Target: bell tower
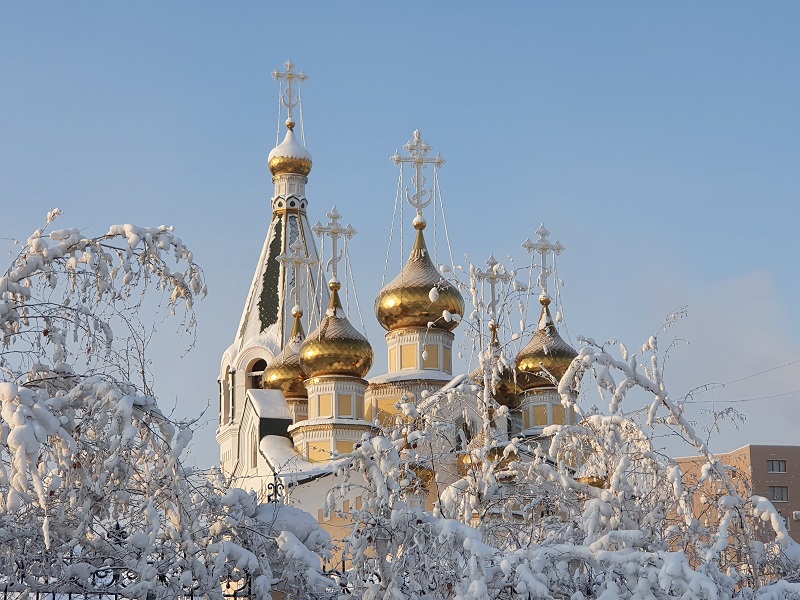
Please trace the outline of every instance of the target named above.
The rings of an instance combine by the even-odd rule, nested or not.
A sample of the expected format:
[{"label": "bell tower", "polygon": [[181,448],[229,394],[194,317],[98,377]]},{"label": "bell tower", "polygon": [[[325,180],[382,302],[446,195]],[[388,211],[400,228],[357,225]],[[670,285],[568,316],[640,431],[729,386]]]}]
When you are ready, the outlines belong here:
[{"label": "bell tower", "polygon": [[240,461],[239,453],[240,421],[248,390],[261,388],[263,374],[267,367],[292,338],[294,320],[293,309],[300,301],[287,291],[303,290],[306,296],[302,301],[310,318],[321,315],[329,295],[325,285],[320,286],[313,269],[294,269],[279,258],[295,253],[316,264],[319,259],[307,213],[306,187],[313,160],[303,143],[304,127],[301,117],[299,125],[300,140],[296,133],[295,108],[302,117],[300,86],[308,79],[302,71],[297,72],[292,61],[286,61],[283,71],[275,71],[271,74],[280,85],[279,120],[285,118],[285,138],[268,154],[268,164],[274,187],[273,195],[270,201],[271,215],[262,249],[234,340],[222,357],[219,378],[219,425],[216,436],[221,449],[221,468],[225,474],[234,474]]}]

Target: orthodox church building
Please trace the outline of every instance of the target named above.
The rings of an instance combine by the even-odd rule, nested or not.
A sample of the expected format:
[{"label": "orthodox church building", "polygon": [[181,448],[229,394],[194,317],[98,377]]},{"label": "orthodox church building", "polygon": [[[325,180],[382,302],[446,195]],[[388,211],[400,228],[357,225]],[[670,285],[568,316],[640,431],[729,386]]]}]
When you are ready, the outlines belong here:
[{"label": "orthodox church building", "polygon": [[[299,85],[307,78],[289,61],[285,71],[272,73],[281,85],[282,104],[287,114],[284,138],[269,154],[268,163],[274,185],[271,219],[234,341],[222,356],[219,378],[220,418],[216,436],[220,447],[221,469],[234,485],[251,489],[266,497],[291,490],[292,501],[316,515],[338,465],[361,439],[403,420],[403,407],[412,403],[421,408],[440,397],[434,393],[473,378],[476,389],[487,388],[499,415],[496,426],[500,440],[514,437],[541,439],[546,425],[572,423],[577,417],[562,406],[555,387],[577,352],[560,336],[551,313],[547,282],[552,269],[548,261],[564,248],[548,240],[549,232],[541,226],[537,240],[522,245],[538,259],[539,319],[536,328],[515,357],[504,356],[499,337],[496,287],[509,282],[510,276],[491,258],[485,270],[471,275],[492,289],[486,322],[490,333],[485,364],[507,365],[487,373],[480,367],[469,376],[453,374],[454,347],[460,323],[467,320],[464,295],[434,264],[426,246],[424,209],[431,203],[431,190],[426,190],[425,169],[438,169],[444,162],[440,156],[433,157],[418,131],[404,148],[408,155],[391,157],[400,168],[412,168],[413,193],[406,192],[406,200],[416,212],[412,222],[416,237],[406,264],[375,298],[375,318],[386,331],[384,340],[369,341],[351,321],[341,301],[343,257],[356,229],[343,223],[335,207],[326,214],[327,223],[310,225],[308,213],[322,213],[305,194],[313,160],[302,142],[302,118],[299,129],[292,112],[299,102]],[[473,406],[453,412],[452,462],[457,465],[479,431],[481,393],[475,391]],[[370,377],[375,350],[388,357],[388,372]],[[437,480],[439,490],[450,482]],[[360,499],[350,498],[356,508]]]}]

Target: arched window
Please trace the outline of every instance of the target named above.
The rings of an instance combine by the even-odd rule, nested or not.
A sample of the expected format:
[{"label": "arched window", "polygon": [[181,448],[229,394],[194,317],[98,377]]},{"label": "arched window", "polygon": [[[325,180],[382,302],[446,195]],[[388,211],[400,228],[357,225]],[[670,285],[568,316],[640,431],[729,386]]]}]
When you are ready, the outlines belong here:
[{"label": "arched window", "polygon": [[221,424],[228,423],[232,417],[232,408],[231,404],[232,400],[232,392],[233,376],[231,368],[227,366],[224,378],[220,383],[221,405]]},{"label": "arched window", "polygon": [[257,433],[255,427],[251,429],[251,461],[250,467],[254,469],[257,468],[258,460],[259,446],[259,442]]},{"label": "arched window", "polygon": [[455,448],[456,452],[461,452],[466,450],[467,446],[472,439],[473,435],[471,420],[467,420],[462,416],[455,420],[456,431]]},{"label": "arched window", "polygon": [[262,359],[257,359],[251,366],[247,374],[247,389],[260,389],[262,386],[263,371],[268,367],[266,361]]}]

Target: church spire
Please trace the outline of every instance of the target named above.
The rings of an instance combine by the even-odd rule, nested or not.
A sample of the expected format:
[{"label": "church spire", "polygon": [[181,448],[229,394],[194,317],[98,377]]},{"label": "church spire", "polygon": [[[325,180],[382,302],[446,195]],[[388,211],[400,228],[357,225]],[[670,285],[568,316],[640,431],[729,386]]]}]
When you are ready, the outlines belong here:
[{"label": "church spire", "polygon": [[527,239],[522,245],[528,252],[539,254],[539,268],[538,284],[541,289],[539,300],[542,307],[537,328],[532,338],[516,357],[516,365],[520,385],[524,391],[553,387],[553,383],[542,370],[545,370],[560,380],[577,353],[568,343],[561,338],[551,315],[549,307],[551,299],[548,293],[548,280],[553,271],[548,261],[549,256],[554,259],[565,249],[559,241],[551,242],[548,238],[550,233],[543,224],[535,231],[539,237],[535,243]]},{"label": "church spire", "polygon": [[[312,315],[319,315],[327,299],[327,292],[323,286],[319,286],[314,272],[308,268],[291,270],[289,263],[275,259],[288,256],[293,245],[298,245],[295,253],[309,264],[318,262],[318,254],[306,213],[308,201],[305,190],[312,164],[311,156],[296,135],[295,110],[302,116],[300,86],[309,78],[302,72],[296,72],[294,63],[287,61],[284,71],[275,71],[272,75],[280,84],[279,112],[287,117],[285,138],[269,153],[268,162],[275,190],[271,200],[272,216],[265,242],[242,316],[235,344],[236,351],[241,352],[253,343],[263,348],[270,354],[264,359],[269,362],[285,345],[292,329],[292,307],[298,305],[300,289],[304,294],[304,305]],[[291,289],[298,292],[292,299]]]},{"label": "church spire", "polygon": [[[390,332],[410,327],[427,328],[430,322],[434,328],[451,331],[456,327],[464,313],[464,301],[459,291],[443,278],[431,259],[425,243],[423,232],[427,225],[422,210],[431,204],[434,193],[433,189],[426,189],[425,167],[432,165],[436,170],[446,163],[439,153],[434,157],[428,156],[432,148],[427,142],[423,141],[419,130],[415,130],[412,139],[403,148],[409,153],[405,157],[396,152],[390,159],[402,169],[405,164],[411,165],[414,173],[412,180],[414,192],[405,191],[406,201],[417,211],[412,223],[417,232],[414,246],[407,263],[398,275],[380,291],[375,303],[375,313],[380,324]],[[444,318],[445,314],[449,316],[457,314],[456,318]]]}]

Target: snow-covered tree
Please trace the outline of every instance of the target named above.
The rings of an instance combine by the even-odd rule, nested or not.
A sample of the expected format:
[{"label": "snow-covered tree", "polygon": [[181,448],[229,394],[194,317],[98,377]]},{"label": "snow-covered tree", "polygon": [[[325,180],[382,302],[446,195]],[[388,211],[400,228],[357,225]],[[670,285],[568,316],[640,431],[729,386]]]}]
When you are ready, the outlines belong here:
[{"label": "snow-covered tree", "polygon": [[[575,410],[581,418],[573,424],[551,426],[545,432],[546,442],[507,438],[494,422],[508,411],[491,397],[511,367],[495,337],[505,309],[498,307],[487,316],[473,267],[466,288],[475,308],[468,325],[477,336],[472,342],[484,386],[461,374],[441,390],[414,403],[400,402],[397,423],[357,445],[343,474],[345,482],[328,496],[331,508],[339,491],[363,488],[362,509],[349,512],[354,526],[344,548],[352,567],[347,576],[353,594],[362,598],[467,599],[494,598],[644,599],[800,598],[800,583],[789,583],[800,567],[800,547],[789,537],[782,519],[768,499],[744,494],[732,481],[727,467],[717,459],[683,414],[683,407],[670,396],[663,374],[664,353],[659,351],[659,333],[650,337],[636,355],[618,342],[599,344],[587,338],[560,382],[553,378],[565,410]],[[654,430],[667,427],[689,441],[706,460],[700,482],[687,482],[679,466],[653,448]],[[462,449],[458,473],[453,455],[460,432],[455,418],[467,412],[479,421],[480,432]],[[425,510],[425,497],[435,486],[434,510]],[[702,505],[713,502],[717,518],[708,519]],[[581,410],[580,404],[600,404],[608,410]],[[527,286],[516,284],[513,271],[505,282],[521,291]]]},{"label": "snow-covered tree", "polygon": [[287,589],[301,597],[325,591],[331,582],[319,573],[329,538],[309,514],[277,503],[259,505],[254,495],[229,487],[218,474],[194,474],[180,460],[192,436],[192,423],[174,423],[160,411],[153,395],[145,350],[150,335],[138,318],[147,295],[157,294],[171,315],[180,314],[180,327],[191,336],[195,327],[193,301],[205,295],[203,276],[192,255],[171,227],[112,226],[103,236],[86,237],[77,229],[47,230],[59,212],[51,211],[45,226],[30,236],[0,280],[0,585],[16,591],[71,592],[106,590],[134,598],[165,598],[189,595],[220,598],[224,590],[245,586],[254,597],[267,598],[273,589]]}]

